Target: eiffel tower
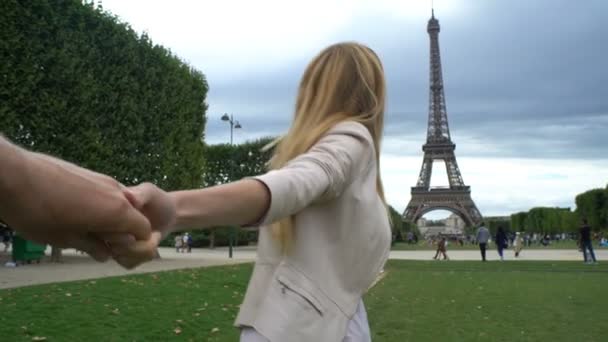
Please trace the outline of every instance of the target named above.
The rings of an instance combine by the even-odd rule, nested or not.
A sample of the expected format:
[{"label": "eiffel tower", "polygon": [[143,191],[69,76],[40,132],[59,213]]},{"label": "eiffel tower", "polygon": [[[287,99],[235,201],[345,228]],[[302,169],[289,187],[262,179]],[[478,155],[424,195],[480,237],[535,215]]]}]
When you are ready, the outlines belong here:
[{"label": "eiffel tower", "polygon": [[[433,210],[440,209],[447,210],[459,215],[469,227],[479,224],[482,218],[480,213],[470,195],[470,187],[465,185],[456,161],[455,146],[450,137],[445,100],[438,36],[440,29],[439,23],[432,10],[432,16],[428,22],[427,31],[430,37],[430,90],[427,140],[422,149],[424,153],[422,166],[416,186],[411,188],[411,199],[403,215],[404,220],[415,223],[425,214]],[[443,160],[446,166],[449,183],[449,187],[434,188],[430,186],[433,163],[436,160]]]}]

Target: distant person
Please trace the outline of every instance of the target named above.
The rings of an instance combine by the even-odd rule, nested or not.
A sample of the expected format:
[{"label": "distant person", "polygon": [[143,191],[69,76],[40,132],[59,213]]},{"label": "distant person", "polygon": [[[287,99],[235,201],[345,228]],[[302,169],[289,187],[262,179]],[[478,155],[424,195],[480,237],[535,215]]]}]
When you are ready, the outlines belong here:
[{"label": "distant person", "polygon": [[514,239],[513,244],[515,256],[516,258],[520,256],[519,255],[524,246],[524,242],[521,236],[520,232],[517,232]]},{"label": "distant person", "polygon": [[486,260],[486,254],[487,244],[489,240],[490,236],[490,232],[489,231],[485,226],[484,222],[482,222],[479,227],[476,234],[476,240],[479,245],[480,250],[482,259],[483,262],[487,261]]},{"label": "distant person", "polygon": [[8,252],[8,250],[11,244],[12,236],[12,230],[5,222],[1,221],[0,222],[0,238],[5,246],[4,251],[4,252]]},{"label": "distant person", "polygon": [[530,235],[527,232],[524,236],[524,242],[525,246],[529,247],[531,243]]},{"label": "distant person", "polygon": [[177,254],[178,253],[181,251],[183,243],[183,239],[181,235],[177,234],[174,238],[174,245],[176,249]]},{"label": "distant person", "polygon": [[186,232],[182,237],[182,252],[185,253],[187,251],[188,247],[189,233]]},{"label": "distant person", "polygon": [[410,232],[407,232],[406,236],[407,242],[408,244],[412,244],[413,242],[413,232],[409,231]]},{"label": "distant person", "polygon": [[444,237],[440,237],[440,239],[437,245],[437,248],[436,253],[433,259],[437,260],[439,256],[439,254],[442,254],[443,256],[443,260],[449,260],[448,256],[447,255],[447,239]]},{"label": "distant person", "polygon": [[584,262],[587,264],[593,264],[591,263],[597,264],[597,261],[594,252],[592,244],[591,235],[591,228],[588,224],[587,218],[583,218],[581,228],[579,229],[580,237],[580,244],[584,257]]},{"label": "distant person", "polygon": [[500,257],[501,261],[504,260],[504,255],[503,253],[504,249],[508,247],[508,239],[506,234],[502,226],[499,226],[495,237],[495,241],[497,248],[498,253]]},{"label": "distant person", "polygon": [[540,240],[542,241],[540,241],[543,246],[546,247],[550,244],[550,238],[548,234],[547,234]]},{"label": "distant person", "polygon": [[187,233],[185,235],[185,247],[187,248],[187,252],[190,253],[191,253],[192,246],[193,240],[191,234]]}]

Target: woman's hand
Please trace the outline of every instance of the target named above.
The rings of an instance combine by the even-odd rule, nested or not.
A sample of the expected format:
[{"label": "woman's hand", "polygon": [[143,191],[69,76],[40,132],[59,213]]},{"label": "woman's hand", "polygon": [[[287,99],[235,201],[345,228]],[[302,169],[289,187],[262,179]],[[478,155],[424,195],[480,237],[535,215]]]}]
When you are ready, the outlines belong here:
[{"label": "woman's hand", "polygon": [[176,206],[171,196],[166,192],[151,183],[143,183],[137,186],[128,188],[123,188],[123,194],[133,207],[141,212],[149,221],[152,229],[152,233],[149,239],[144,241],[114,241],[109,244],[114,259],[125,268],[132,268],[155,258],[157,254],[158,245],[171,231],[176,219]]},{"label": "woman's hand", "polygon": [[136,186],[122,189],[125,196],[133,206],[143,214],[149,221],[153,231],[157,231],[161,233],[163,238],[167,236],[171,231],[176,220],[176,205],[170,194],[151,183],[143,183]]}]

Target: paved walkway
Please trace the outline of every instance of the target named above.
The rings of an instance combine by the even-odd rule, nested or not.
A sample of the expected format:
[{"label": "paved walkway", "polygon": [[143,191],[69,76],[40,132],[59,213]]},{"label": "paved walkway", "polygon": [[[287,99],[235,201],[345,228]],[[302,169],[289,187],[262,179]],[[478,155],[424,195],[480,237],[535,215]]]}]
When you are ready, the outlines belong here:
[{"label": "paved walkway", "polygon": [[[78,254],[73,250],[64,250],[64,262],[59,264],[48,262],[49,249],[46,257],[41,264],[31,264],[13,268],[3,266],[10,258],[10,254],[0,252],[0,288],[9,288],[39,284],[88,279],[179,269],[221,265],[249,262],[255,261],[256,251],[254,247],[242,247],[235,250],[234,259],[229,259],[227,249],[219,248],[214,250],[204,249],[195,249],[190,253],[176,253],[173,248],[159,248],[161,259],[145,264],[133,270],[125,270],[112,261],[104,263],[97,263],[85,255]],[[575,250],[549,250],[529,249],[522,252],[520,258],[514,259],[512,250],[505,250],[506,260],[567,260],[582,261],[582,254]],[[390,259],[415,260],[430,260],[436,252],[428,250],[423,251],[391,251]],[[453,260],[480,260],[480,255],[478,251],[448,251],[448,256]],[[595,251],[597,258],[608,262],[608,250],[604,249]],[[497,260],[498,256],[495,250],[489,250],[487,255],[489,260]]]},{"label": "paved walkway", "polygon": [[171,248],[159,248],[161,259],[151,261],[133,270],[126,270],[113,261],[109,261],[105,263],[99,263],[87,256],[70,249],[63,251],[63,263],[50,263],[50,249],[47,250],[47,255],[39,265],[34,263],[16,267],[4,267],[5,263],[10,260],[10,254],[0,252],[0,289],[40,284],[118,276],[140,273],[146,273],[178,269],[223,265],[250,262],[255,259],[255,250],[236,254],[234,259],[229,259],[227,251],[217,250],[194,250],[190,253],[177,253]]}]

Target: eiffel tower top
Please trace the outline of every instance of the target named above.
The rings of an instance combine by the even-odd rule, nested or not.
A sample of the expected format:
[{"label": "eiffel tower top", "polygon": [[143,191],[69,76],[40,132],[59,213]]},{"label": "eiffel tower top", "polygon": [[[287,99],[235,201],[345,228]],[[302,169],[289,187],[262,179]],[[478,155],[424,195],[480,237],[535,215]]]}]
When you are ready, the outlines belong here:
[{"label": "eiffel tower top", "polygon": [[434,16],[434,10],[432,10],[432,15],[428,22],[427,29],[430,39],[430,83],[429,106],[428,128],[427,135],[427,145],[453,145],[450,137],[445,100],[440,52],[439,47],[438,34],[440,30],[439,22]]},{"label": "eiffel tower top", "polygon": [[440,30],[439,22],[434,16],[434,9],[432,9],[432,15],[430,19],[429,20],[427,27],[427,32],[430,33],[431,33],[431,31],[435,32],[436,30],[437,34]]}]

